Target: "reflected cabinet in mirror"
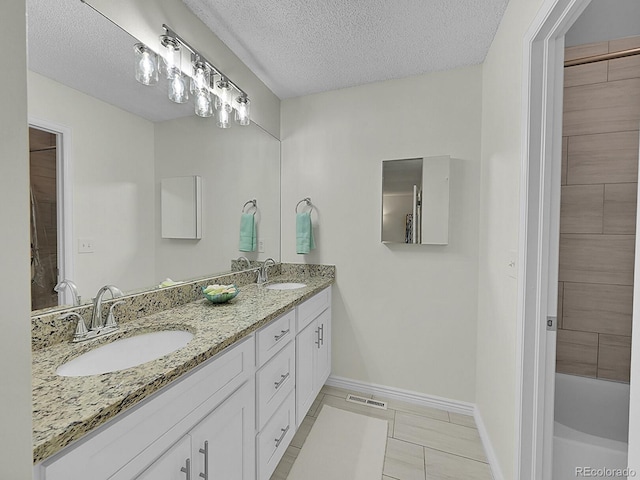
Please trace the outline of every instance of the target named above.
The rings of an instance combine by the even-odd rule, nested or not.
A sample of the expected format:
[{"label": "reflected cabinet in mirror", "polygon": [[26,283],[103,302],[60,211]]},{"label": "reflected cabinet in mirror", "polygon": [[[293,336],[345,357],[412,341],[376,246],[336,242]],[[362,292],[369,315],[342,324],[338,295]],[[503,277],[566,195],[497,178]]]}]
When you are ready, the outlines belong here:
[{"label": "reflected cabinet in mirror", "polygon": [[[50,303],[31,303],[34,309],[70,302],[70,298],[56,295],[52,287],[63,278],[74,282],[84,303],[89,301],[104,284],[114,284],[126,293],[154,289],[168,277],[176,282],[230,271],[232,260],[243,254],[251,260],[280,259],[280,142],[255,124],[219,129],[214,118],[196,117],[193,103],[179,105],[169,100],[165,88],[149,88],[134,80],[134,45],[139,41],[78,0],[27,0],[29,44],[28,105],[31,126],[47,135],[35,135],[33,156],[40,162],[31,171],[42,178],[31,186],[32,207],[33,282]],[[163,238],[162,229],[167,226],[161,207],[161,180],[188,176],[202,178],[201,223],[190,238]],[[239,232],[242,207],[248,199],[257,199],[256,232],[265,252],[239,252]],[[183,237],[175,230],[167,236]]]},{"label": "reflected cabinet in mirror", "polygon": [[383,243],[429,244],[442,245],[448,244],[450,156],[438,156],[409,159],[387,160],[382,162],[382,208],[381,239]]}]

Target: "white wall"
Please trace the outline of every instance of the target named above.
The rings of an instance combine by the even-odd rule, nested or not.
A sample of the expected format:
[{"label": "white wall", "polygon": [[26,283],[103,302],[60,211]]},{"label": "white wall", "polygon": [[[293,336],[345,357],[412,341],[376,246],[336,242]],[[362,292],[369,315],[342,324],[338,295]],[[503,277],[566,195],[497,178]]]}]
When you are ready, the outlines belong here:
[{"label": "white wall", "polygon": [[166,23],[210,61],[218,67],[245,91],[251,99],[251,119],[260,125],[275,137],[280,138],[280,101],[240,59],[201,21],[180,0],[90,0],[86,2],[92,5],[135,37],[157,51],[159,44],[158,36],[164,33],[161,24]]},{"label": "white wall", "polygon": [[[481,101],[481,66],[372,84],[286,100],[282,104],[282,261],[333,264],[337,265],[337,281],[333,299],[333,375],[465,401],[474,401],[477,287],[479,172]],[[380,242],[381,202],[381,162],[385,159],[411,158],[451,154],[450,244],[446,246],[385,245]],[[295,254],[295,206],[299,199],[311,196],[315,209],[313,215],[317,249],[305,256]]]},{"label": "white wall", "polygon": [[[29,115],[68,127],[71,131],[72,147],[71,156],[73,180],[73,230],[74,274],[72,280],[77,284],[83,300],[89,300],[106,283],[114,284],[123,290],[131,290],[153,285],[155,281],[154,258],[155,207],[154,200],[154,128],[153,123],[30,71],[28,77]],[[95,252],[79,254],[77,244],[79,238],[93,238]]]},{"label": "white wall", "polygon": [[587,43],[593,43],[626,37],[640,35],[640,2],[636,0],[593,0],[579,17],[567,33],[565,37],[565,46],[574,46]]},{"label": "white wall", "polygon": [[523,38],[543,0],[511,0],[483,66],[482,121],[482,152],[481,175],[482,187],[480,216],[479,285],[476,396],[476,402],[505,479],[514,478],[516,403],[516,325],[517,289],[516,280],[510,276],[507,267],[510,252],[518,249],[520,165],[523,147],[521,143],[523,82],[522,74]]},{"label": "white wall", "polygon": [[[255,124],[245,127],[235,125],[228,129],[221,129],[197,117],[193,116],[156,124],[156,204],[156,273],[158,282],[168,277],[174,280],[181,280],[229,270],[231,259],[244,255],[251,260],[280,259],[280,142]],[[202,178],[203,231],[201,240],[161,239],[160,198],[160,182],[162,178],[199,174]],[[239,252],[239,228],[241,212],[246,201],[256,198],[259,210],[256,215],[258,241],[264,241],[264,252]]]},{"label": "white wall", "polygon": [[25,1],[14,1],[0,3],[0,28],[11,40],[11,47],[4,53],[5,70],[0,91],[0,213],[0,222],[3,234],[0,238],[0,264],[6,280],[0,292],[2,334],[0,338],[0,424],[0,479],[30,479],[32,470],[31,377],[31,334],[29,318],[30,310],[29,235],[28,157]]}]

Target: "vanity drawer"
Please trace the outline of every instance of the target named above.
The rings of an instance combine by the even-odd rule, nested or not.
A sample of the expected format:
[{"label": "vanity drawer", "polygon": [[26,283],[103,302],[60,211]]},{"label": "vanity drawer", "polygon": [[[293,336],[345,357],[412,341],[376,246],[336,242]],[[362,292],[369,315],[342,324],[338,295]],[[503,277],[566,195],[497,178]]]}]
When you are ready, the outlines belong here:
[{"label": "vanity drawer", "polygon": [[257,427],[259,431],[262,428],[273,414],[289,393],[293,391],[295,383],[295,342],[290,342],[256,374],[257,416]]},{"label": "vanity drawer", "polygon": [[331,305],[331,287],[329,287],[297,306],[297,332],[301,331],[319,315]]},{"label": "vanity drawer", "polygon": [[291,392],[285,401],[277,411],[257,437],[257,450],[258,480],[269,480],[272,474],[285,452],[295,433],[295,397],[294,392]]},{"label": "vanity drawer", "polygon": [[259,367],[265,363],[292,339],[295,335],[295,310],[291,310],[258,331],[256,336],[257,340],[257,365]]}]

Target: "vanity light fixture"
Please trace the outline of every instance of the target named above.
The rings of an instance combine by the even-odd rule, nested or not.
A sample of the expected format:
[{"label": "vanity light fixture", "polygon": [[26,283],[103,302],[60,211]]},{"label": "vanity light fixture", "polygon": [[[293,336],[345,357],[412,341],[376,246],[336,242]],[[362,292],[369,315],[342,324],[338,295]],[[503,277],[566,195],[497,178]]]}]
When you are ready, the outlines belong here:
[{"label": "vanity light fixture", "polygon": [[[235,122],[243,126],[250,125],[250,101],[247,94],[181,37],[165,24],[162,24],[165,32],[160,38],[162,72],[168,81],[168,97],[176,103],[184,103],[188,101],[190,92],[195,98],[195,114],[201,117],[211,117],[215,108],[217,125],[221,128],[229,128],[230,118],[235,109]],[[145,85],[155,85],[158,81],[158,56],[147,46],[140,43],[135,45],[136,63],[136,80]],[[191,52],[191,61],[190,68],[183,69],[182,54],[183,49]]]},{"label": "vanity light fixture", "polygon": [[134,45],[135,63],[135,77],[137,81],[144,85],[155,85],[158,81],[158,62],[157,55],[150,49],[142,43],[138,43]]}]

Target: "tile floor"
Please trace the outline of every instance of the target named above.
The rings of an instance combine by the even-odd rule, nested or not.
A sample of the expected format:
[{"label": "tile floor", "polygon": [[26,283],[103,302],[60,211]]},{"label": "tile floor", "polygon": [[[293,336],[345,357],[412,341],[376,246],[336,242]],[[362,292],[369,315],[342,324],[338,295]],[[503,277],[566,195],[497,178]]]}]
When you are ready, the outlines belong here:
[{"label": "tile floor", "polygon": [[[382,480],[493,480],[473,417],[396,401],[388,401],[388,410],[382,410],[352,403],[345,400],[348,391],[328,386],[324,386],[301,425],[270,480],[285,480],[322,406],[327,405],[370,416],[387,420],[389,424],[386,450]],[[363,396],[382,400],[386,399],[357,392],[351,392]]]}]

